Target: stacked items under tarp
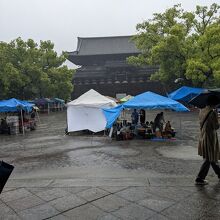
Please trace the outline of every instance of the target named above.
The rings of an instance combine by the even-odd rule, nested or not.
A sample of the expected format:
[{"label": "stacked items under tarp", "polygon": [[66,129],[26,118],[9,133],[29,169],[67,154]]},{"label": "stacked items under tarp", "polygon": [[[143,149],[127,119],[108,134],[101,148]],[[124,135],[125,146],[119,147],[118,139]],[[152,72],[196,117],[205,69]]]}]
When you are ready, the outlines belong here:
[{"label": "stacked items under tarp", "polygon": [[0,113],[3,113],[8,114],[5,117],[1,119],[0,130],[1,133],[16,134],[19,132],[19,128],[24,132],[24,114],[26,113],[30,113],[33,109],[33,104],[28,103],[30,102],[20,100],[13,98],[12,99],[0,101]]},{"label": "stacked items under tarp", "polygon": [[19,117],[17,116],[8,116],[6,117],[6,121],[8,128],[8,133],[12,135],[18,134],[19,132]]}]

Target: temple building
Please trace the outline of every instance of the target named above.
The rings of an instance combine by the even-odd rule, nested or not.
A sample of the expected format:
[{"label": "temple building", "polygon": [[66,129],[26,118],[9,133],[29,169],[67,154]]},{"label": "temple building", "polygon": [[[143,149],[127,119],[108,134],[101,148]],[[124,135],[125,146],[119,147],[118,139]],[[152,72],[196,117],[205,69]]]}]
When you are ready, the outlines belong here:
[{"label": "temple building", "polygon": [[80,66],[76,71],[73,79],[74,91],[71,98],[75,99],[90,89],[94,89],[95,90],[103,95],[114,97],[119,97],[125,95],[136,95],[148,91],[152,91],[157,93],[164,94],[163,88],[159,82],[155,82],[148,80],[151,74],[158,70],[158,67],[153,66],[139,67],[131,65],[126,62],[126,58],[130,56],[136,56],[141,53],[135,46],[134,42],[131,41],[131,36],[116,36],[112,37],[106,37],[78,38],[77,49],[73,52],[68,52],[68,60],[76,65]]}]

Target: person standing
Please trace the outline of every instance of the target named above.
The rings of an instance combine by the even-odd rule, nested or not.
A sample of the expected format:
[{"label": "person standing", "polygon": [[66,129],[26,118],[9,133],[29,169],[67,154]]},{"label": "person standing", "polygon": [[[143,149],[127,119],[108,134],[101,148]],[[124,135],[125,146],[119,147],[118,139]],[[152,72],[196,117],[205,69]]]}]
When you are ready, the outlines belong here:
[{"label": "person standing", "polygon": [[218,138],[216,130],[219,128],[218,117],[216,110],[214,110],[219,101],[218,97],[214,95],[212,95],[208,97],[207,102],[207,106],[203,109],[201,110],[199,114],[200,128],[200,137],[198,147],[198,154],[203,157],[204,161],[202,165],[195,181],[196,186],[197,185],[205,185],[209,183],[205,179],[208,173],[210,166],[211,165],[214,171],[220,180],[220,168],[217,163],[220,158],[219,145]]},{"label": "person standing", "polygon": [[139,116],[137,111],[135,108],[131,115],[132,124],[135,125],[139,124],[138,123],[138,120]]},{"label": "person standing", "polygon": [[36,110],[34,109],[32,109],[30,117],[31,117],[31,119],[35,120],[36,114]]},{"label": "person standing", "polygon": [[161,112],[157,114],[154,120],[154,133],[156,130],[156,128],[158,128],[161,134],[162,137],[163,131],[163,124],[165,123],[164,116],[163,112]]},{"label": "person standing", "polygon": [[140,122],[141,124],[145,124],[145,110],[144,109],[140,109]]}]

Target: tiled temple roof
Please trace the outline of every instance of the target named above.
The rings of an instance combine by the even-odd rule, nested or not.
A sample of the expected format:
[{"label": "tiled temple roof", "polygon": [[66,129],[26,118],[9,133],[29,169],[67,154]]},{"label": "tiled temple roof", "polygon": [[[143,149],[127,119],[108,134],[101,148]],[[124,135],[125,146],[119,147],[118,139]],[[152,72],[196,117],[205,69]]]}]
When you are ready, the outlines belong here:
[{"label": "tiled temple roof", "polygon": [[78,37],[77,51],[72,52],[76,55],[93,55],[112,54],[121,54],[140,53],[138,49],[136,47],[133,41],[131,41],[131,36],[115,36],[111,37],[98,37],[84,38]]}]

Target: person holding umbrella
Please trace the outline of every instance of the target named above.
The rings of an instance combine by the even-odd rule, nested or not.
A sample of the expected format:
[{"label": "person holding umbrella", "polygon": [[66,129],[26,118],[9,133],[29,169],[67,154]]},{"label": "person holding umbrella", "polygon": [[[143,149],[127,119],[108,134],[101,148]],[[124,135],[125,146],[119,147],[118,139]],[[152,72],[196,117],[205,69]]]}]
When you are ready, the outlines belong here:
[{"label": "person holding umbrella", "polygon": [[219,128],[218,117],[217,113],[215,109],[216,105],[220,102],[219,98],[215,95],[212,94],[207,98],[206,103],[206,107],[202,109],[201,110],[199,114],[200,128],[200,137],[198,147],[198,154],[204,158],[204,161],[202,165],[195,181],[196,186],[197,185],[205,185],[209,183],[205,179],[208,173],[210,166],[211,165],[214,171],[220,180],[220,168],[217,163],[220,158],[219,141],[218,143],[217,129]]}]

